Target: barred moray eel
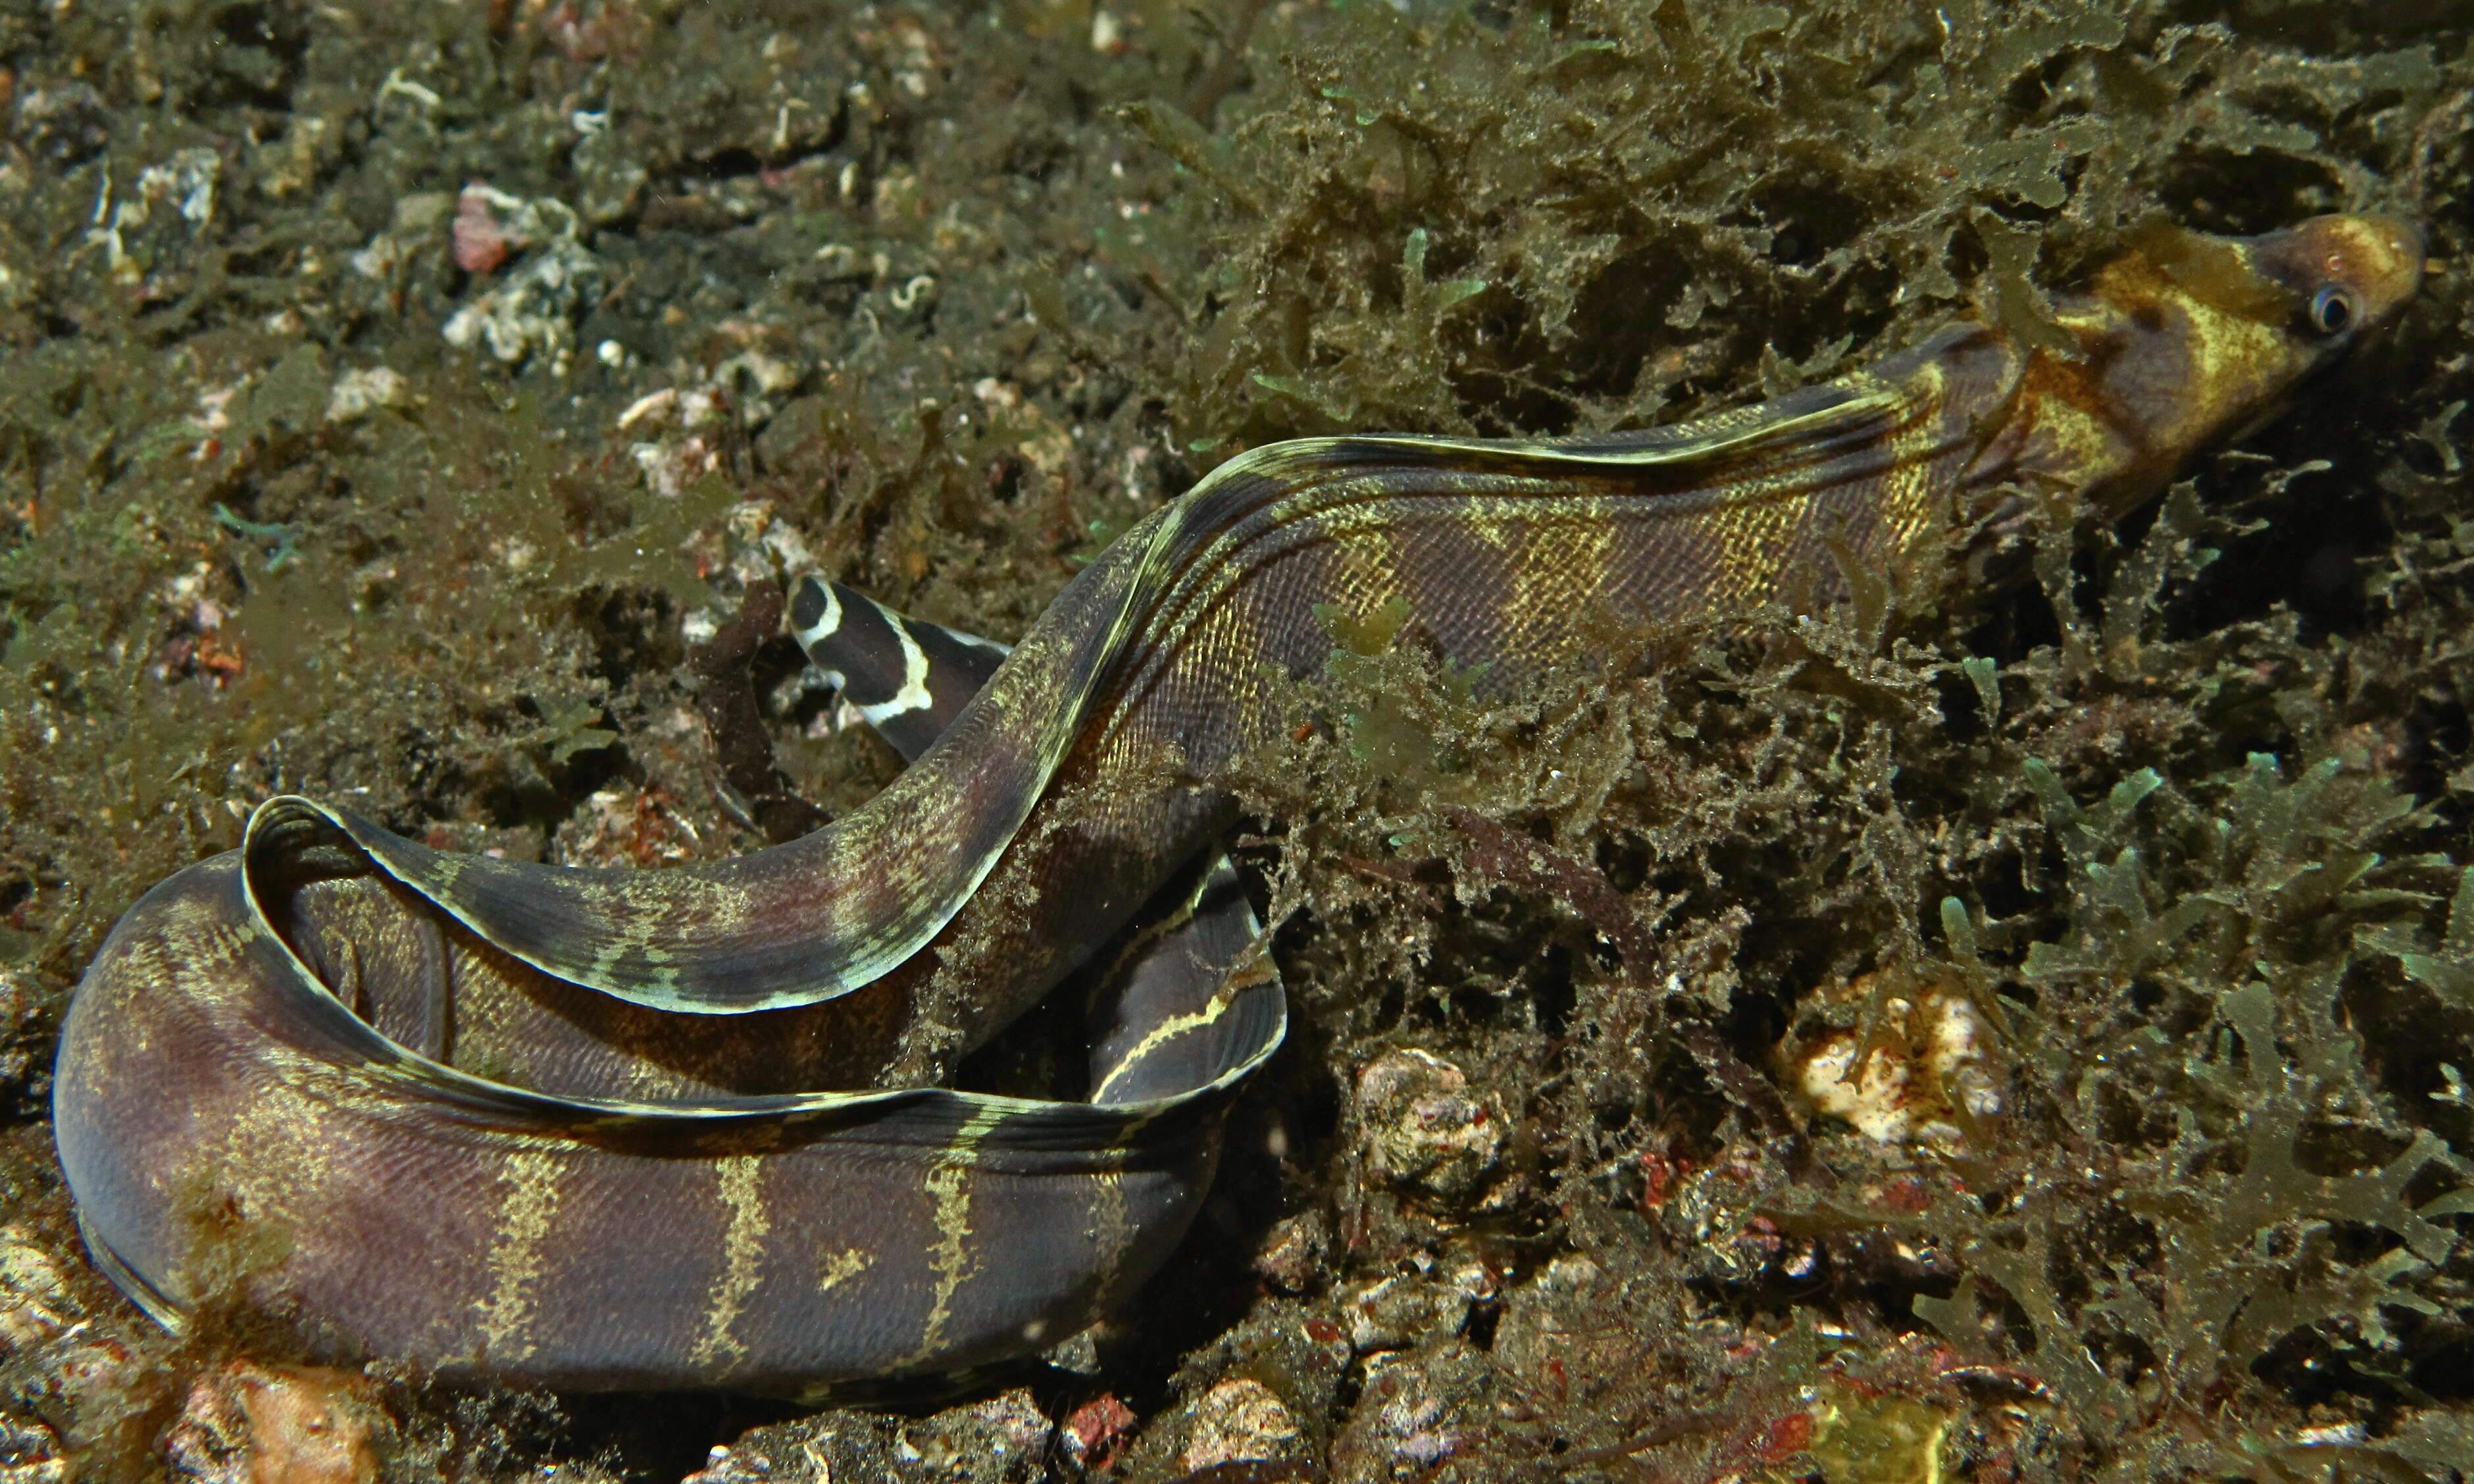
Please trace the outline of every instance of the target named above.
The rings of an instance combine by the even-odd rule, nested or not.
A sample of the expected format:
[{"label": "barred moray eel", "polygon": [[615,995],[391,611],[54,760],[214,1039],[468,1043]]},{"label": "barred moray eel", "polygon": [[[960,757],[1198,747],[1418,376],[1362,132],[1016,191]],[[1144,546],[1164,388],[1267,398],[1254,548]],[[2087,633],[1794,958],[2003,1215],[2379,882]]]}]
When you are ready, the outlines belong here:
[{"label": "barred moray eel", "polygon": [[[1928,588],[2027,512],[2119,514],[2156,490],[2192,449],[2254,423],[2413,296],[2423,266],[2414,229],[2380,217],[2326,217],[2250,240],[2151,228],[2046,323],[1957,323],[1863,372],[1686,425],[1535,443],[1367,435],[1271,444],[1231,460],[1103,553],[973,690],[968,644],[897,627],[842,639],[900,671],[844,677],[917,759],[868,806],[802,840],[718,865],[661,872],[569,871],[434,852],[346,812],[287,797],[260,807],[239,850],[188,868],[129,910],[87,972],[65,1021],[55,1091],[60,1153],[96,1257],[159,1316],[222,1304],[290,1319],[314,1346],[567,1386],[718,1386],[797,1393],[854,1378],[950,1371],[1037,1351],[1124,1297],[1175,1243],[1210,1177],[1217,1124],[1237,1085],[1281,1036],[1281,995],[1219,876],[1199,918],[1145,940],[1095,1041],[1102,1102],[1017,1102],[930,1087],[1116,934],[1234,820],[1233,801],[1212,781],[1233,755],[1275,735],[1289,699],[1333,647],[1322,613],[1406,607],[1409,636],[1508,694],[1575,657],[1587,614],[1627,621],[1720,617],[1764,601],[1830,602],[1852,561]],[[813,640],[885,618],[853,595],[809,586],[793,616]]]}]

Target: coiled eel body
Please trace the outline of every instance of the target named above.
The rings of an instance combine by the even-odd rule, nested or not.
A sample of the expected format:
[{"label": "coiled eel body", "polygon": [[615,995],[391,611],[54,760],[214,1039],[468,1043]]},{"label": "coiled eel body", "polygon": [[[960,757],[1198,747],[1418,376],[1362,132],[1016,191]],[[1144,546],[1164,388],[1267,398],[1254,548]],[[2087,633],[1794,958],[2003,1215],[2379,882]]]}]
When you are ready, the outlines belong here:
[{"label": "coiled eel body", "polygon": [[[2248,240],[2153,228],[2037,327],[1960,323],[1860,373],[1689,424],[1551,442],[1356,436],[1272,444],[1234,459],[1129,532],[1075,579],[1005,660],[822,584],[802,585],[793,624],[916,762],[866,807],[801,840],[717,865],[662,872],[568,871],[435,852],[349,813],[292,797],[261,805],[240,849],[173,875],[125,914],[76,992],[61,1038],[54,1102],[61,1156],[96,1259],[167,1324],[205,1304],[288,1320],[312,1349],[570,1387],[712,1386],[803,1395],[849,1380],[948,1372],[1029,1353],[1074,1332],[1137,1285],[1177,1240],[1210,1179],[1221,1114],[1283,1034],[1282,995],[1229,876],[1198,862],[1236,812],[1214,774],[1276,730],[1295,680],[1316,674],[1333,646],[1324,614],[1406,607],[1409,636],[1506,693],[1574,656],[1585,618],[1707,619],[1770,600],[1829,601],[1850,562],[1929,585],[2027,507],[2118,514],[2158,489],[2192,449],[2254,423],[2412,297],[2423,268],[2415,230],[2387,218],[2339,215]],[[1120,967],[1094,1026],[1090,1102],[1018,1101],[930,1087],[1151,903],[1165,922]]]}]

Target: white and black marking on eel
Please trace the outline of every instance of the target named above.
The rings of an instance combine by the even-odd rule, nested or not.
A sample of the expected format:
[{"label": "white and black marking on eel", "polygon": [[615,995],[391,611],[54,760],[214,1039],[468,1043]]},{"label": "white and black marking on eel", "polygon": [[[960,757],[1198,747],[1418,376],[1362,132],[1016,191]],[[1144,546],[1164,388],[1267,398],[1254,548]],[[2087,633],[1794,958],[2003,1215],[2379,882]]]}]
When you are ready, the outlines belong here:
[{"label": "white and black marking on eel", "polygon": [[[1113,966],[1108,1000],[1095,1010],[1093,1065],[1108,1067],[1090,1093],[1094,1103],[1126,1103],[1174,1095],[1186,1073],[1186,1038],[1213,1033],[1224,1005],[1196,1000],[1197,983],[1219,983],[1257,939],[1262,927],[1236,870],[1224,854],[1216,853],[1188,899],[1162,905],[1152,925]],[[909,761],[916,761],[1011,651],[1008,645],[903,614],[836,582],[812,575],[798,581],[791,605],[792,631],[813,665],[845,693],[873,728]],[[898,673],[907,677],[893,703],[874,702],[850,694],[851,676],[875,681]],[[868,614],[857,623],[843,615]]]},{"label": "white and black marking on eel", "polygon": [[986,682],[1008,652],[1009,646],[898,613],[861,593],[832,581],[809,575],[798,582],[790,606],[790,629],[813,663],[875,730],[907,759],[916,759]]}]

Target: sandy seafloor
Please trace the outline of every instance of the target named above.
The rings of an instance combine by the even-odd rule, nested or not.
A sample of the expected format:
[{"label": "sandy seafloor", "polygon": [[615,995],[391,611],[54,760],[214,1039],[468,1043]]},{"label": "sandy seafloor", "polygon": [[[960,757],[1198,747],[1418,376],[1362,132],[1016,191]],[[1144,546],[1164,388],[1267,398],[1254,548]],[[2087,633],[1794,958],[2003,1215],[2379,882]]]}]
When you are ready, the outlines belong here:
[{"label": "sandy seafloor", "polygon": [[[2474,517],[2465,470],[2472,12],[2458,4],[1386,4],[1039,0],[974,5],[0,1],[0,1478],[939,1480],[2464,1479],[2474,1446]],[[155,879],[235,842],[247,806],[278,790],[333,797],[434,844],[648,868],[756,848],[724,810],[691,653],[762,578],[814,567],[934,619],[1010,640],[1104,540],[1245,446],[1339,428],[1555,434],[1681,418],[1856,367],[1981,303],[2018,323],[2153,220],[2241,233],[2340,208],[2418,219],[2437,267],[2398,331],[2121,530],[2049,531],[2021,580],[1705,634],[1637,677],[1580,677],[1491,709],[1410,651],[1367,659],[1298,704],[1325,726],[1247,766],[1248,866],[1276,904],[1298,1033],[1235,1118],[1220,1186],[1166,1279],[1043,1370],[939,1403],[813,1411],[729,1397],[575,1398],[447,1388],[403,1366],[305,1370],[245,1326],[168,1340],[85,1265],[44,1121],[61,1006],[113,918]],[[896,768],[774,640],[752,662],[780,796],[847,811]],[[1814,1069],[1862,1037],[1909,1089],[1849,1108]]]}]

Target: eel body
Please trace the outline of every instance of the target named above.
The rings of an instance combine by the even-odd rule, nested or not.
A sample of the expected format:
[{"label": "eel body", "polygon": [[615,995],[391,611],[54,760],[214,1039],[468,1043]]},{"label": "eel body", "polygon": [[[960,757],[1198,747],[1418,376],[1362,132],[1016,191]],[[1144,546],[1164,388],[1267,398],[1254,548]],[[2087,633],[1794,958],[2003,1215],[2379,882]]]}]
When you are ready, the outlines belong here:
[{"label": "eel body", "polygon": [[[1591,614],[1636,625],[1842,595],[1850,561],[1927,585],[2030,506],[2118,515],[2161,487],[2190,451],[2255,423],[2412,298],[2423,268],[2415,230],[2387,218],[2339,215],[2247,240],[2156,228],[2034,325],[1961,322],[1859,373],[1688,424],[1547,442],[1361,436],[1274,443],[1239,456],[1131,530],[1076,578],[1011,653],[904,620],[831,584],[803,583],[792,614],[802,639],[914,763],[865,807],[801,840],[718,865],[656,872],[562,870],[435,852],[347,812],[286,797],[260,807],[239,850],[188,867],[129,909],[71,1002],[56,1073],[56,1137],[92,1251],[132,1295],[169,1324],[203,1307],[284,1321],[312,1349],[572,1387],[714,1386],[799,1394],[856,1379],[948,1372],[1032,1352],[1077,1330],[1139,1283],[1180,1236],[1211,1176],[1220,1115],[1283,1034],[1282,995],[1232,878],[1207,853],[1236,812],[1214,774],[1276,730],[1297,681],[1316,674],[1334,645],[1323,617],[1405,607],[1408,635],[1506,694],[1573,658]],[[1153,914],[1096,997],[1087,1101],[1015,1100],[932,1086],[1137,919]]]}]

